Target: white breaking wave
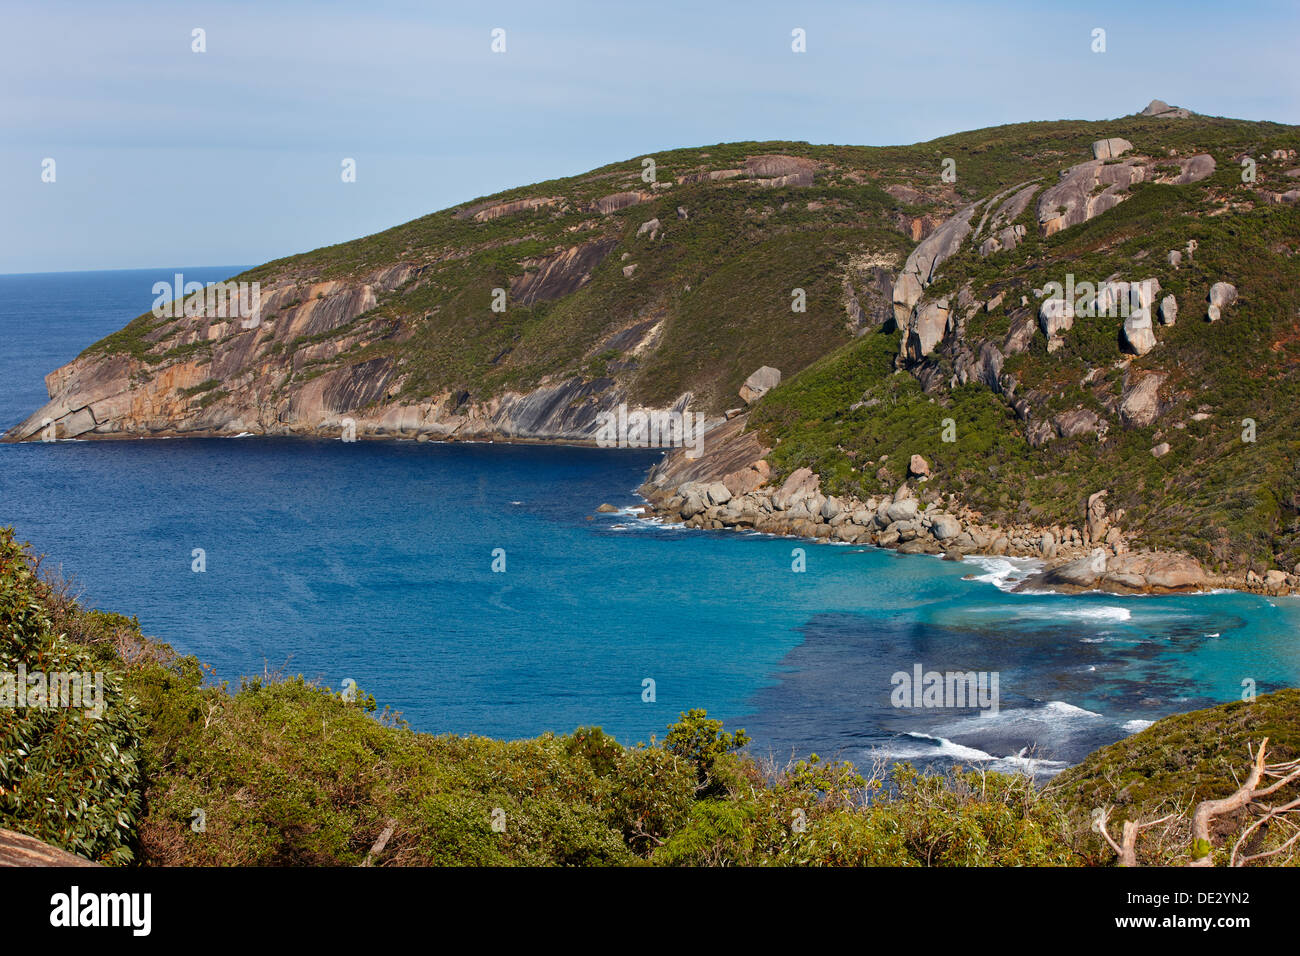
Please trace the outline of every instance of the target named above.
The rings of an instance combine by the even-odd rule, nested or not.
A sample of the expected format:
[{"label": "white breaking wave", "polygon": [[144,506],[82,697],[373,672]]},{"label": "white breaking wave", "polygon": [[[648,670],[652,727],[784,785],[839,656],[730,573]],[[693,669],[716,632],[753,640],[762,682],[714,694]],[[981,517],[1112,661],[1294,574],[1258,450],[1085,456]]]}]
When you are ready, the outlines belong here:
[{"label": "white breaking wave", "polygon": [[1114,606],[1091,607],[1085,606],[1074,606],[1065,608],[1052,608],[1051,613],[1055,616],[1061,616],[1087,620],[1091,620],[1111,622],[1122,622],[1131,620],[1132,612],[1126,608]]},{"label": "white breaking wave", "polygon": [[965,557],[965,561],[976,565],[985,570],[984,574],[971,576],[971,580],[992,584],[1000,590],[1006,592],[1013,590],[1016,585],[1028,577],[1042,565],[1032,559],[1018,559],[981,555]]},{"label": "white breaking wave", "polygon": [[996,756],[979,749],[960,744],[946,738],[917,732],[908,732],[902,736],[916,742],[900,739],[886,751],[888,756],[898,759],[921,758],[944,758],[959,762],[988,764],[990,769],[1006,772],[1039,773],[1057,773],[1066,766],[1065,762],[1026,756],[1028,747],[1007,756]]},{"label": "white breaking wave", "polygon": [[932,744],[900,747],[900,756],[907,750],[906,756],[940,756],[968,760],[990,761],[1000,759],[979,749],[964,746],[942,737],[937,737],[923,733],[909,732],[904,736],[918,740],[932,741]]},{"label": "white breaking wave", "polygon": [[1043,709],[1045,712],[1067,718],[1087,717],[1092,718],[1103,718],[1101,714],[1084,709],[1062,701],[1049,701]]},{"label": "white breaking wave", "polygon": [[1136,733],[1153,725],[1153,721],[1140,719],[1135,719],[1125,722],[1122,726],[1125,731],[1129,733]]}]

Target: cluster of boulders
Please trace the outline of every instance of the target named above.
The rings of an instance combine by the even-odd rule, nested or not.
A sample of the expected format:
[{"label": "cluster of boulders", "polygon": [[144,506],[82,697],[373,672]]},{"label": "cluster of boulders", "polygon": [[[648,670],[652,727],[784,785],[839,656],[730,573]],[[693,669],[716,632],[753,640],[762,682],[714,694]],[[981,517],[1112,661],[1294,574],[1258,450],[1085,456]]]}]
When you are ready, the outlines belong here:
[{"label": "cluster of boulders", "polygon": [[[1064,346],[1064,333],[1072,328],[1076,317],[1115,315],[1124,311],[1124,304],[1129,308],[1121,327],[1121,346],[1125,351],[1142,357],[1159,344],[1155,335],[1155,321],[1164,326],[1175,326],[1178,315],[1178,303],[1174,295],[1165,295],[1156,308],[1155,297],[1161,290],[1161,284],[1155,276],[1133,283],[1112,277],[1101,283],[1092,297],[1081,296],[1077,302],[1067,296],[1043,299],[1038,312],[1038,323],[1046,338],[1049,353]],[[1222,317],[1223,310],[1235,304],[1238,299],[1237,288],[1230,283],[1221,281],[1213,284],[1207,295],[1207,320],[1214,323]],[[1181,252],[1172,251],[1170,263],[1181,262]],[[1042,296],[1045,290],[1035,289],[1035,296]]]},{"label": "cluster of boulders", "polygon": [[979,514],[924,487],[932,469],[921,455],[912,455],[909,464],[909,478],[892,494],[862,498],[823,495],[819,476],[806,467],[794,471],[778,486],[769,482],[772,473],[766,460],[759,459],[716,480],[691,480],[670,488],[648,483],[641,490],[650,506],[645,515],[699,529],[739,529],[770,534],[894,549],[904,553],[927,553],[959,561],[967,555],[999,555],[1039,559],[1048,565],[1024,581],[1020,587],[1162,593],[1228,587],[1281,595],[1300,589],[1300,565],[1294,574],[1276,570],[1210,576],[1194,558],[1177,552],[1134,550],[1118,525],[1125,511],[1108,511],[1106,489],[1088,496],[1079,526],[1000,525],[989,523]]},{"label": "cluster of boulders", "polygon": [[[907,553],[943,554],[954,559],[974,553],[1054,559],[1079,554],[1094,543],[1086,528],[1017,526],[1007,527],[984,523],[978,514],[951,503],[945,507],[939,495],[924,493],[923,482],[931,469],[921,456],[914,455],[909,466],[911,478],[891,494],[866,498],[827,496],[820,491],[820,478],[806,467],[794,471],[778,488],[766,484],[770,471],[764,460],[714,481],[690,481],[672,489],[645,489],[653,515],[694,528],[713,529],[738,528],[767,533],[897,549]],[[1096,543],[1117,554],[1126,549],[1119,529],[1106,529]]]}]

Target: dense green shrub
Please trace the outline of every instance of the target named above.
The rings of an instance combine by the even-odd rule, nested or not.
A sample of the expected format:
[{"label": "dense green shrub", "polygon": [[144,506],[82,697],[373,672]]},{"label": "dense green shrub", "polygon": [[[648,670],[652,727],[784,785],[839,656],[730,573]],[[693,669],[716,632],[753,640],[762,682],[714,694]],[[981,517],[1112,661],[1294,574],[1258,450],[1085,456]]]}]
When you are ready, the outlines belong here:
[{"label": "dense green shrub", "polygon": [[[93,677],[81,684],[85,698],[69,701],[56,691],[18,706],[24,696],[17,693],[12,701],[0,700],[0,824],[40,838],[69,851],[106,863],[128,863],[134,858],[133,840],[141,809],[141,784],[137,753],[141,724],[129,698],[124,695],[120,670],[107,667],[85,648],[74,644],[52,627],[52,590],[38,578],[24,549],[14,542],[12,529],[0,529],[0,678],[10,691],[18,691],[17,682],[38,677],[43,685],[52,675],[100,675],[98,692]],[[101,694],[102,710],[93,704],[94,696]]]}]

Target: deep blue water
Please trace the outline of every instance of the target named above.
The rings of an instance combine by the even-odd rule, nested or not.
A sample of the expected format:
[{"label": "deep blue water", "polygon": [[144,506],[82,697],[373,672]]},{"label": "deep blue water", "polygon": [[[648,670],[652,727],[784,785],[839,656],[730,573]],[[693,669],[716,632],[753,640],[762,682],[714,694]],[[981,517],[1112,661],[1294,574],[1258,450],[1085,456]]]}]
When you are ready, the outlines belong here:
[{"label": "deep blue water", "polygon": [[[249,438],[0,445],[0,519],[77,580],[88,603],[138,616],[145,631],[213,665],[222,680],[274,671],[304,674],[337,688],[349,677],[420,730],[518,737],[596,723],[628,743],[660,734],[681,710],[697,706],[748,730],[758,751],[784,757],[811,751],[866,761],[874,749],[915,759],[1013,757],[1029,745],[1045,760],[1068,762],[1163,715],[1240,697],[1243,678],[1265,690],[1300,684],[1297,603],[1232,594],[1155,598],[1010,594],[997,587],[1018,574],[1012,563],[996,559],[958,564],[873,550],[655,526],[626,514],[595,514],[602,501],[629,507],[655,452],[519,445],[312,441]],[[9,427],[45,401],[42,376],[150,306],[152,284],[177,270],[0,277],[0,427]],[[891,707],[891,674],[922,668],[999,673],[1000,713]],[[182,270],[199,281],[226,278],[240,269]],[[790,570],[795,547],[807,551],[807,572]],[[492,572],[493,550],[505,549],[505,573]],[[190,569],[198,548],[205,550],[206,572]],[[646,678],[655,681],[655,702],[642,700]]]}]

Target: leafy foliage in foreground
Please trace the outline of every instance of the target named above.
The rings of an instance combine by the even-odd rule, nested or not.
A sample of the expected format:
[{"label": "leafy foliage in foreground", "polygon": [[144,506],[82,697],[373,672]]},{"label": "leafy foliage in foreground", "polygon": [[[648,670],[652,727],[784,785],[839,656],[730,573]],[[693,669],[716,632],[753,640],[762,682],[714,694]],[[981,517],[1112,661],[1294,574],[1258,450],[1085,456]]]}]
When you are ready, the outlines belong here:
[{"label": "leafy foliage in foreground", "polygon": [[[1258,732],[1270,733],[1283,749],[1300,739],[1300,691],[1267,695],[1254,705],[1231,705],[1163,721],[1134,738],[1104,749],[1045,789],[1025,778],[958,769],[946,775],[923,774],[906,764],[868,770],[813,756],[777,769],[742,752],[748,738],[696,709],[682,715],[662,740],[626,747],[596,728],[515,741],[416,733],[364,693],[354,701],[298,677],[245,679],[237,689],[211,684],[201,663],[142,636],[136,619],[80,608],[63,587],[43,582],[7,528],[0,533],[0,667],[22,659],[98,668],[107,672],[105,717],[97,721],[66,711],[0,710],[0,824],[107,863],[159,865],[847,865],[909,866],[1109,864],[1112,860],[1089,830],[1091,810],[1099,802],[1132,806],[1134,812],[1230,791],[1238,743]],[[391,830],[381,852],[371,849]]]},{"label": "leafy foliage in foreground", "polygon": [[[90,649],[71,640],[55,626],[61,608],[60,595],[38,577],[23,548],[14,542],[12,528],[0,528],[0,680],[7,679],[13,700],[0,699],[0,824],[101,862],[121,864],[133,860],[133,838],[142,807],[138,744],[142,723],[134,702],[124,690],[120,667],[111,668],[103,675],[104,712],[96,718],[79,706],[22,706],[17,682],[39,674],[88,674],[107,669]],[[96,628],[100,618],[94,612],[84,615],[87,628]]]}]

